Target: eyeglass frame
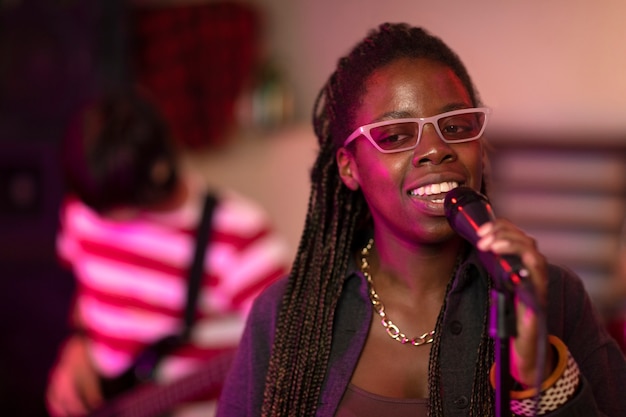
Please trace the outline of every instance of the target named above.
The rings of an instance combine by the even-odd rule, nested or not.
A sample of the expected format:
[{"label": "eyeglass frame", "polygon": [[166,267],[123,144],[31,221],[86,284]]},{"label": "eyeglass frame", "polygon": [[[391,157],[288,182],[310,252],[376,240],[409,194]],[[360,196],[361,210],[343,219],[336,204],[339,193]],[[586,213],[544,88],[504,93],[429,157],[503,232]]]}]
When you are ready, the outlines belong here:
[{"label": "eyeglass frame", "polygon": [[[488,119],[492,109],[486,107],[478,107],[474,108],[469,108],[450,111],[442,113],[429,117],[391,119],[364,125],[357,128],[353,132],[343,143],[343,147],[345,147],[362,135],[381,153],[396,153],[414,149],[419,145],[424,126],[428,124],[432,124],[441,140],[446,143],[461,143],[473,141],[479,139],[485,131]],[[418,127],[418,131],[417,138],[414,144],[409,147],[389,150],[382,149],[376,142],[371,135],[370,131],[377,127],[395,124],[398,123],[417,123]],[[478,134],[470,138],[455,140],[449,140],[445,138],[441,131],[437,122],[442,118],[469,113],[484,113],[484,122]]]}]

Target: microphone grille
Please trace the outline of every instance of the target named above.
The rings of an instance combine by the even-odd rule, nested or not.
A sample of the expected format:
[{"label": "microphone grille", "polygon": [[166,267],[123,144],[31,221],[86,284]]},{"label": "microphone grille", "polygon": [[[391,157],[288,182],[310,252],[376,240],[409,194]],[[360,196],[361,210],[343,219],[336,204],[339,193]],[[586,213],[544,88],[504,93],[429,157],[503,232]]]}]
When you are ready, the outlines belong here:
[{"label": "microphone grille", "polygon": [[452,216],[459,208],[475,202],[481,202],[489,204],[488,198],[483,194],[467,186],[461,186],[453,189],[446,193],[444,201],[444,209],[446,217]]}]

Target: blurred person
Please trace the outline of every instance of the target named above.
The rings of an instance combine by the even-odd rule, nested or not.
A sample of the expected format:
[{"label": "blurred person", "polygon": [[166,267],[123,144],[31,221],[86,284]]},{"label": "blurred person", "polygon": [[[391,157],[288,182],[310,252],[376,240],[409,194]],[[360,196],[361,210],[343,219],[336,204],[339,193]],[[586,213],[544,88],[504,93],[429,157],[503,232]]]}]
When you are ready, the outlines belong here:
[{"label": "blurred person", "polygon": [[[158,340],[181,333],[188,283],[188,273],[193,255],[197,229],[207,193],[215,196],[215,207],[211,216],[199,291],[189,338],[159,361],[154,373],[157,383],[170,383],[199,370],[204,364],[237,346],[249,306],[257,293],[288,270],[288,251],[284,239],[276,234],[265,211],[255,203],[230,190],[208,190],[195,177],[179,168],[178,154],[166,123],[151,99],[138,88],[104,95],[86,106],[69,125],[61,154],[68,193],[61,209],[57,246],[58,257],[74,272],[77,283],[72,319],[74,331],[60,348],[57,360],[50,373],[46,397],[48,409],[52,416],[81,416],[105,404],[111,398],[104,389],[126,372],[142,351]],[[177,415],[212,415],[216,400],[207,398],[179,407]]]},{"label": "blurred person", "polygon": [[[567,269],[548,263],[533,238],[506,219],[496,218],[476,227],[476,244],[471,244],[450,225],[446,213],[447,194],[465,190],[476,195],[487,193],[485,131],[490,111],[482,102],[462,61],[441,39],[408,24],[385,23],[372,30],[340,60],[318,95],[313,112],[313,124],[320,148],[311,172],[310,199],[301,241],[290,275],[267,288],[255,299],[240,345],[218,403],[218,416],[339,416],[462,416],[485,417],[497,415],[496,405],[506,408],[501,415],[598,416],[626,416],[626,362],[613,338],[604,329],[580,278]],[[503,284],[492,270],[500,264],[483,262],[483,254],[515,256],[526,273],[507,277],[533,289],[532,296],[511,299],[512,331],[497,344],[510,354],[510,369],[496,369],[498,353],[491,332],[491,294]],[[496,403],[497,384],[490,378],[493,371],[510,372],[510,402]]]}]

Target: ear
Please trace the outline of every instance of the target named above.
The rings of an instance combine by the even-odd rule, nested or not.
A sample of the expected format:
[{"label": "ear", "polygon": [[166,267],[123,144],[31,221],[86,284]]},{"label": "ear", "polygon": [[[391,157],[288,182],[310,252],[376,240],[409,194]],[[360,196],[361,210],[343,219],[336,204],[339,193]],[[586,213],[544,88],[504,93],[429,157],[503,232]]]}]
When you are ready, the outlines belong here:
[{"label": "ear", "polygon": [[353,154],[343,147],[342,147],[337,150],[336,156],[336,160],[338,167],[339,174],[344,184],[351,190],[356,191],[359,187],[358,169],[355,162]]}]

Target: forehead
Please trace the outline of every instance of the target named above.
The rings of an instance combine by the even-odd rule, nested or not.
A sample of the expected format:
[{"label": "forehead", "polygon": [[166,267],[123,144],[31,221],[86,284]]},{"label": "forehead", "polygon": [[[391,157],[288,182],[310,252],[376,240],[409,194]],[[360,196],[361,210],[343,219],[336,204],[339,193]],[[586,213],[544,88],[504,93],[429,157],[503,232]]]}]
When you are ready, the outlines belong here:
[{"label": "forehead", "polygon": [[468,92],[459,78],[450,68],[438,62],[422,58],[414,59],[404,58],[395,61],[373,72],[365,83],[365,90],[359,108],[355,109],[356,124],[360,125],[390,118],[407,117],[428,117],[449,110],[473,106]]}]

